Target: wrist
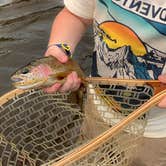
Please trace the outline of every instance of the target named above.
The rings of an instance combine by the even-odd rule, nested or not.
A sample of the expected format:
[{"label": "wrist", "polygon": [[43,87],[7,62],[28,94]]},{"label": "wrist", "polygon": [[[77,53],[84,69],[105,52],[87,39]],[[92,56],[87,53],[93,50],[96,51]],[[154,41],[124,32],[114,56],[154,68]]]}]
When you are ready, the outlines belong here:
[{"label": "wrist", "polygon": [[62,43],[56,43],[54,44],[49,44],[47,48],[48,49],[52,47],[56,47],[60,49],[62,50],[60,51],[63,51],[68,57],[72,57],[71,48],[68,44]]}]

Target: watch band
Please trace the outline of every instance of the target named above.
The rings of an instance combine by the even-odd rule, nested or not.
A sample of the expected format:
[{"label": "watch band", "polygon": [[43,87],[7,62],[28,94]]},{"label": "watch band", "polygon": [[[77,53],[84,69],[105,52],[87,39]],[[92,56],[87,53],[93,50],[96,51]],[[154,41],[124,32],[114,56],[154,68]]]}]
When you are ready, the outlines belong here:
[{"label": "watch band", "polygon": [[60,50],[61,48],[63,52],[64,50],[64,53],[68,56],[72,58],[71,50],[69,45],[64,43],[60,43],[58,44],[52,44],[48,46],[48,48],[54,46],[56,46],[60,48]]}]

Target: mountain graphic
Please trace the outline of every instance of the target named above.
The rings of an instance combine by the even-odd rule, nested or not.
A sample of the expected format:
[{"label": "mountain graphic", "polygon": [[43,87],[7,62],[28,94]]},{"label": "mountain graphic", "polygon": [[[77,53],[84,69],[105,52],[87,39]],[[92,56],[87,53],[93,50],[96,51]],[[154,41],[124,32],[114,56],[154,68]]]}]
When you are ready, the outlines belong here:
[{"label": "mountain graphic", "polygon": [[[101,76],[106,76],[119,78],[140,79],[157,79],[158,77],[162,72],[165,66],[166,62],[166,60],[165,55],[153,49],[147,48],[148,49],[149,49],[147,54],[143,56],[138,56],[134,55],[132,51],[130,46],[124,46],[116,49],[112,49],[108,48],[106,44],[103,41],[101,45],[101,42],[97,47],[97,54],[100,55],[96,57],[97,59],[97,66],[98,74]],[[103,50],[104,54],[99,50]]]}]

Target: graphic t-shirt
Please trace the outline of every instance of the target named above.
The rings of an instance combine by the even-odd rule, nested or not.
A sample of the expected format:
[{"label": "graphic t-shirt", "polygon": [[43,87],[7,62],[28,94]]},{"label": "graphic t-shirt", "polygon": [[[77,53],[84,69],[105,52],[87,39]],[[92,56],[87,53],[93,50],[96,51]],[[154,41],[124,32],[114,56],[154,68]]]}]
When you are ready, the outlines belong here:
[{"label": "graphic t-shirt", "polygon": [[92,72],[92,76],[106,76],[119,78],[142,79],[157,79],[159,75],[166,72],[166,0],[83,0],[85,1],[77,0],[66,0],[64,1],[68,9],[80,16],[85,18],[94,19],[94,28],[95,44],[93,60]]},{"label": "graphic t-shirt", "polygon": [[[94,34],[95,44],[94,51],[93,55],[92,76],[101,76],[117,78],[136,79],[157,79],[160,74],[166,73],[166,0],[83,0],[64,0],[66,6],[69,10],[77,15],[85,18],[94,20]],[[165,137],[166,135],[166,128],[165,130]]]},{"label": "graphic t-shirt", "polygon": [[98,0],[96,6],[94,16],[95,20],[94,25],[95,39],[94,62],[92,73],[93,76],[107,76],[119,78],[142,79],[157,79],[160,74],[166,72],[166,9],[164,6],[165,2],[160,4],[156,4],[151,1],[129,0]]}]

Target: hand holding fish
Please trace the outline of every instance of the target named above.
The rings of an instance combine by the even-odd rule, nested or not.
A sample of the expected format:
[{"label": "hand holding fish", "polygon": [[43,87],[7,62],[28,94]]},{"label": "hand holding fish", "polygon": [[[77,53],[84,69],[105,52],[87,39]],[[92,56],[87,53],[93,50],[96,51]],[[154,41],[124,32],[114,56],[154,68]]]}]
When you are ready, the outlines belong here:
[{"label": "hand holding fish", "polygon": [[78,64],[70,58],[67,57],[64,52],[59,49],[60,48],[53,47],[48,50],[47,51],[45,57],[36,60],[31,62],[31,63],[20,69],[13,74],[11,78],[15,87],[19,89],[27,89],[40,88],[44,88],[46,92],[50,93],[58,91],[63,92],[70,91],[74,91],[78,89],[80,85],[81,81],[81,78],[85,77],[84,76],[84,75]]},{"label": "hand holding fish", "polygon": [[[166,97],[164,97],[158,105],[158,106],[162,108],[166,108]],[[166,74],[162,74],[164,75],[160,75],[158,78],[160,82],[161,80],[161,82],[166,84]]]},{"label": "hand holding fish", "polygon": [[[109,80],[108,78],[97,78],[85,78],[85,77],[82,71],[77,63],[70,58],[67,57],[64,52],[57,48],[51,47],[46,53],[46,57],[41,58],[36,60],[32,62],[28,65],[15,72],[11,79],[12,79],[14,83],[13,84],[16,88],[21,89],[43,88],[45,88],[46,92],[50,93],[58,91],[63,92],[70,91],[74,91],[78,89],[80,85],[81,82],[85,83],[89,81],[88,80],[92,79],[94,82],[95,80],[99,83],[104,80],[108,82],[111,81],[111,82],[116,81],[118,85],[119,80],[113,79]],[[147,80],[149,83],[154,81],[154,83],[157,81],[160,85],[161,83],[159,82],[166,84],[166,75],[163,75],[159,76],[159,81],[156,80]],[[166,108],[166,98],[163,98],[159,104],[159,107],[163,107]],[[142,80],[123,80],[124,83],[127,83],[129,81],[138,82]],[[160,87],[156,86],[159,90],[160,92]],[[141,81],[145,82],[147,81],[143,80]],[[53,49],[57,49],[57,51],[55,50]]]},{"label": "hand holding fish", "polygon": [[[81,79],[78,76],[76,71],[74,71],[70,73],[67,77],[66,81],[63,85],[59,83],[55,83],[55,84],[49,87],[44,89],[47,93],[52,93],[58,91],[60,92],[75,91],[79,88],[81,83]],[[59,47],[55,46],[51,47],[49,47],[46,52],[45,55],[46,56],[50,56],[50,55],[54,57],[62,63],[66,63],[68,61],[69,57],[67,56],[66,55]]]},{"label": "hand holding fish", "polygon": [[68,61],[69,57],[67,56],[66,55],[64,51],[57,46],[55,45],[49,47],[48,48],[45,53],[46,58],[47,57],[50,56],[50,55],[54,57],[62,63],[66,63]]}]

